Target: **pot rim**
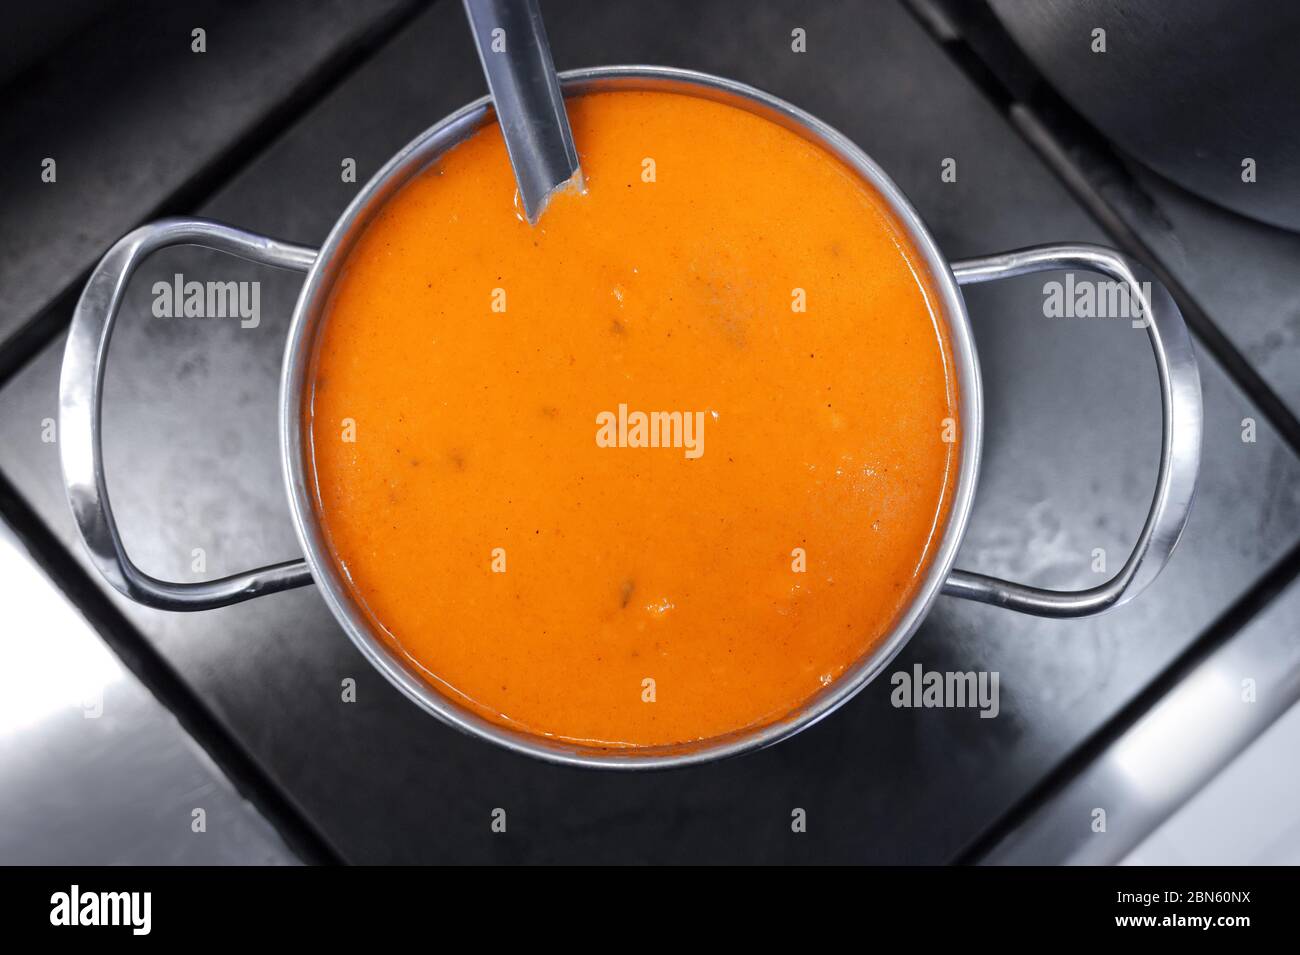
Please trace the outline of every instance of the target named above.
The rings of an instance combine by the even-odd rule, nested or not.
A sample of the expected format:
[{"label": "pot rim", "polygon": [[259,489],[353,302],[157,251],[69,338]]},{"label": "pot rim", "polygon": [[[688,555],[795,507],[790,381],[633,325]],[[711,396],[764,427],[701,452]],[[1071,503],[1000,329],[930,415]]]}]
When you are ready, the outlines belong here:
[{"label": "pot rim", "polygon": [[311,370],[316,335],[340,265],[372,213],[427,165],[494,117],[489,96],[482,97],[438,121],[393,156],[367,183],[336,222],[308,274],[294,309],[281,372],[279,422],[282,465],[295,530],[310,571],[331,611],[362,655],[409,699],[450,726],[528,756],[575,767],[629,770],[661,769],[705,763],[770,746],[809,727],[845,704],[885,669],[911,638],[941,591],[966,531],[976,489],[982,443],[983,399],[978,359],[964,301],[950,266],[914,208],[883,170],[847,137],[803,110],[746,84],[692,70],[644,65],[589,67],[559,74],[566,97],[616,88],[677,92],[733,105],[780,124],[825,149],[855,171],[882,196],[928,266],[939,317],[947,323],[957,382],[961,434],[958,471],[946,526],[915,597],[898,618],[891,632],[833,682],[781,719],[708,739],[657,747],[602,750],[495,724],[436,689],[412,662],[405,661],[372,632],[372,624],[350,596],[317,522],[305,473],[305,450],[301,408]]}]

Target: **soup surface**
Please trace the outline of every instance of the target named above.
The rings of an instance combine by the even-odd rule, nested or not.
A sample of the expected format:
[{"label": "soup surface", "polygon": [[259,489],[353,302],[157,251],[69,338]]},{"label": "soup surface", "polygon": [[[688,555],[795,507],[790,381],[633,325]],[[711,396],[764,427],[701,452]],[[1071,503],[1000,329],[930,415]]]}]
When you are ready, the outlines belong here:
[{"label": "soup surface", "polygon": [[512,173],[499,129],[488,126],[443,156],[393,197],[351,249],[330,301],[305,414],[318,512],[334,557],[379,633],[441,689],[492,720],[550,736],[615,748],[693,741],[779,719],[840,675],[885,636],[913,596],[946,525],[958,463],[958,409],[949,342],[924,265],[880,197],[837,160],[792,132],[731,106],[667,92],[605,92],[569,100],[587,191],[558,195],[535,228],[518,217]]}]

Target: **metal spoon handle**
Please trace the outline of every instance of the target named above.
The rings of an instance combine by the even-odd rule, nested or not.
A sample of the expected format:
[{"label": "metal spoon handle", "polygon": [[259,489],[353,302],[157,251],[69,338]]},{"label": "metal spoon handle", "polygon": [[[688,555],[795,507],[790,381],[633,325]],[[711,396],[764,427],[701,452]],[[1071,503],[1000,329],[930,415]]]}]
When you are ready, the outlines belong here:
[{"label": "metal spoon handle", "polygon": [[535,225],[551,193],[579,173],[578,157],[547,39],[536,0],[464,0],[464,5],[498,117],[527,218]]}]

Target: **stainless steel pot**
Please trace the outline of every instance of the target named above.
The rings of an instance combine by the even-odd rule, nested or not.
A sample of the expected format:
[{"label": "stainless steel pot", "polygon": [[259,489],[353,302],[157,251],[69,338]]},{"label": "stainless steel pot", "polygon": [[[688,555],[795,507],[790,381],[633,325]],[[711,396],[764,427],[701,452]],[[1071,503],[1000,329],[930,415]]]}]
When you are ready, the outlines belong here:
[{"label": "stainless steel pot", "polygon": [[[95,269],[75,309],[60,381],[60,447],[68,497],[89,556],[107,581],[126,597],[156,608],[191,611],[218,607],[314,582],[360,652],[411,700],[444,722],[518,752],[560,763],[589,767],[643,769],[699,763],[767,746],[804,729],[842,705],[884,669],[910,638],[941,592],[1041,616],[1066,617],[1095,614],[1131,600],[1155,578],[1168,560],[1186,524],[1199,465],[1202,419],[1199,375],[1189,336],[1175,302],[1146,269],[1116,252],[1087,244],[1038,247],[949,264],[905,196],[871,159],[839,133],[788,103],[737,82],[689,71],[657,67],[625,66],[572,71],[561,76],[567,96],[606,90],[662,90],[707,98],[751,111],[794,131],[837,156],[884,197],[927,263],[948,324],[955,363],[964,436],[954,499],[945,533],[918,591],[889,636],[829,685],[781,720],[708,740],[628,751],[594,749],[525,733],[489,722],[435,688],[377,638],[352,598],[329,554],[309,498],[300,410],[309,383],[310,360],[333,284],[353,242],[388,198],[439,155],[494,118],[486,97],[438,122],[399,153],[360,191],[318,252],[201,219],[165,219],[135,230],[112,247]],[[294,525],[306,557],[199,584],[158,580],[134,566],[122,546],[108,500],[101,451],[100,408],[108,343],[127,283],[140,260],[159,248],[181,244],[201,245],[263,264],[308,273],[291,324],[281,378],[279,417],[283,469]],[[981,449],[983,404],[979,365],[960,286],[1053,269],[1090,270],[1127,284],[1132,293],[1152,289],[1143,309],[1156,361],[1163,407],[1163,434],[1155,498],[1133,551],[1121,569],[1105,584],[1078,592],[1051,591],[952,568],[974,499]]]}]

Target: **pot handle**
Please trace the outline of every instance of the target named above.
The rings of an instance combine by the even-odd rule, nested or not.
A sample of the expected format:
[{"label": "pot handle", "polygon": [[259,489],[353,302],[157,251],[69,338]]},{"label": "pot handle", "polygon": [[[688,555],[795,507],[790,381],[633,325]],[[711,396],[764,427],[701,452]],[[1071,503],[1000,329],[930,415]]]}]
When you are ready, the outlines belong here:
[{"label": "pot handle", "polygon": [[1129,601],[1147,587],[1165,567],[1187,523],[1199,468],[1202,432],[1202,402],[1198,367],[1185,321],[1169,292],[1144,266],[1114,250],[1092,245],[1056,245],[1029,248],[951,264],[957,283],[967,285],[1050,270],[1077,269],[1100,273],[1128,286],[1130,301],[1138,301],[1156,358],[1163,412],[1161,455],[1153,503],[1133,550],[1122,568],[1106,583],[1081,591],[1053,591],[957,569],[945,581],[943,593],[1044,617],[1078,617],[1098,613]]},{"label": "pot handle", "polygon": [[292,560],[209,581],[182,583],[155,579],[134,565],[125,551],[112,514],[103,467],[100,417],[105,367],[112,330],[130,278],[140,262],[155,250],[176,245],[195,245],[231,254],[259,264],[306,272],[317,256],[316,250],[253,234],[213,221],[196,218],[165,218],[138,228],[117,242],[94,268],[75,309],[65,349],[60,381],[59,443],[64,480],[73,515],[90,558],[104,578],[119,592],[139,603],[161,609],[183,611],[211,609],[313,582],[305,560]]}]

